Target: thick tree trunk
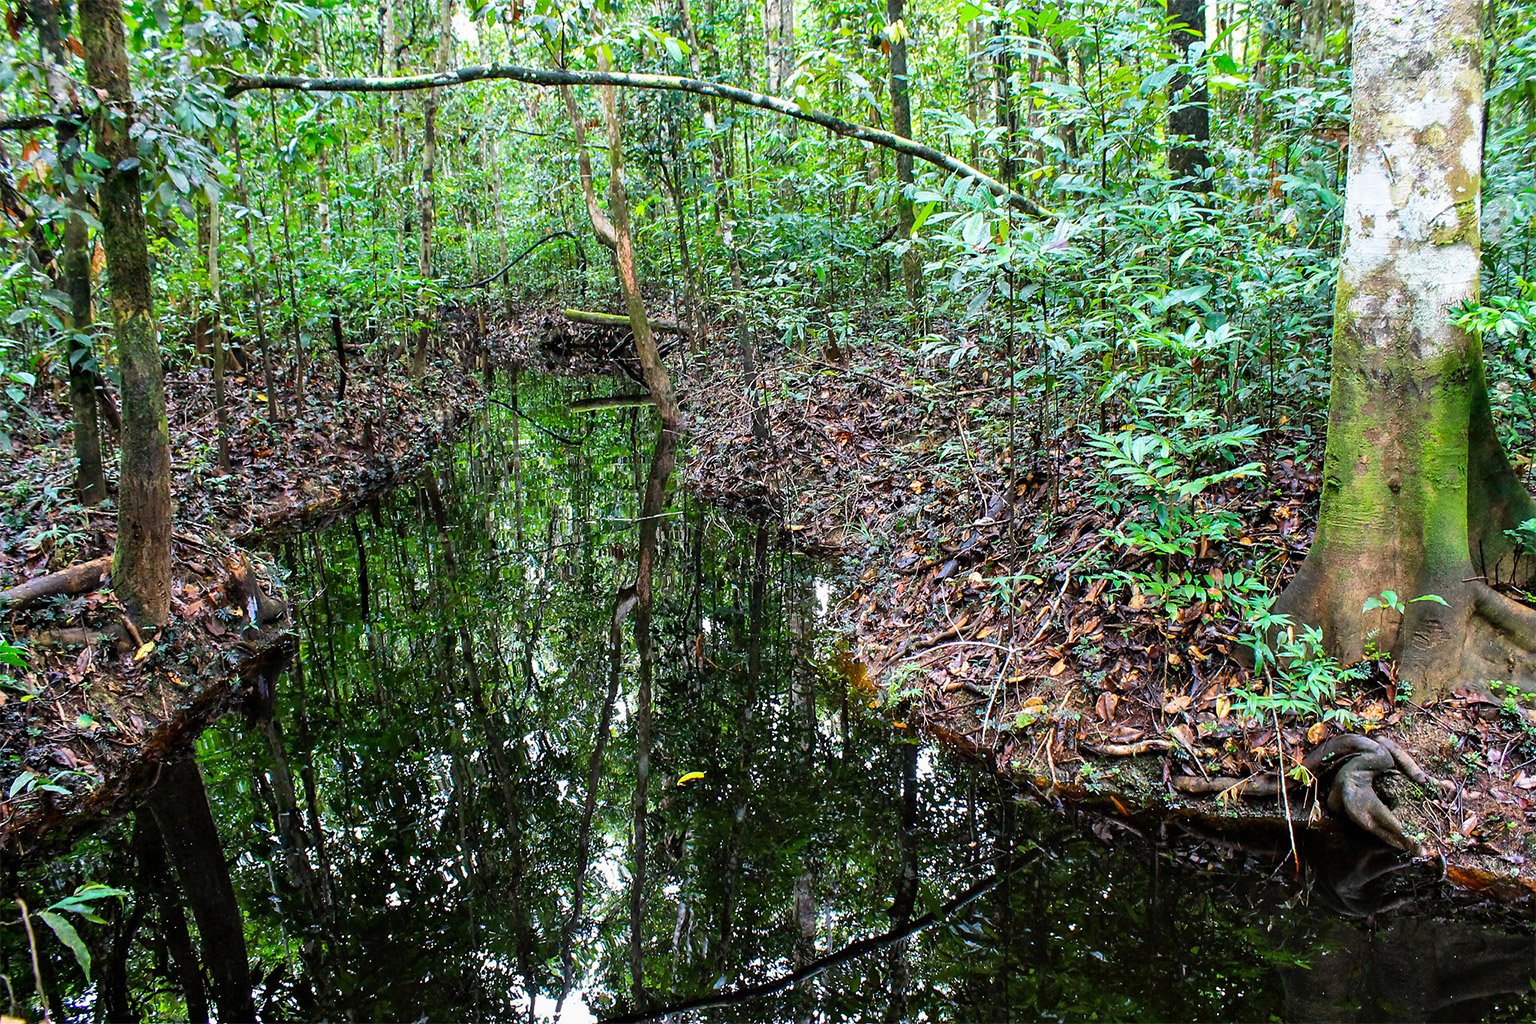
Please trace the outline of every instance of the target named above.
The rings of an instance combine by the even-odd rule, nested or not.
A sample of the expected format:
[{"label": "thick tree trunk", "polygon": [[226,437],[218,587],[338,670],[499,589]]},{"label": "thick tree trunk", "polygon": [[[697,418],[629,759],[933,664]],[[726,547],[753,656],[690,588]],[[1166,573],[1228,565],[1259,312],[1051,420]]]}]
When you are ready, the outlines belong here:
[{"label": "thick tree trunk", "polygon": [[[908,31],[905,20],[905,0],[887,0],[886,25],[890,48],[889,87],[893,132],[905,138],[912,138],[912,126],[907,58],[907,41]],[[914,181],[914,161],[909,153],[897,152],[896,157],[898,188],[896,203],[899,236],[905,243],[902,260],[904,281],[909,300],[915,302],[921,290],[921,263],[912,237],[915,220],[912,200],[909,193]]]},{"label": "thick tree trunk", "polygon": [[[1169,136],[1168,169],[1177,187],[1201,194],[1209,193],[1211,183],[1205,175],[1208,164],[1209,112],[1207,88],[1203,80],[1194,84],[1188,75],[1178,74],[1169,84],[1168,132]],[[1167,6],[1168,18],[1174,23],[1171,39],[1178,61],[1187,61],[1190,47],[1204,38],[1206,19],[1205,0],[1170,0]]]},{"label": "thick tree trunk", "polygon": [[105,99],[97,130],[96,151],[106,162],[100,194],[100,213],[123,388],[122,451],[118,527],[112,574],[114,591],[132,618],[142,626],[162,626],[169,613],[171,571],[170,544],[172,517],[169,440],[158,326],[154,318],[136,144],[129,133],[135,118],[125,50],[120,0],[81,0],[79,11],[88,81]]},{"label": "thick tree trunk", "polygon": [[[1346,235],[1337,294],[1329,425],[1319,526],[1313,549],[1277,608],[1322,629],[1328,651],[1347,663],[1361,659],[1368,643],[1393,654],[1400,674],[1430,698],[1461,684],[1483,686],[1496,678],[1536,689],[1536,612],[1494,591],[1481,577],[1510,576],[1511,544],[1502,532],[1534,514],[1531,499],[1517,482],[1494,434],[1477,339],[1447,324],[1446,310],[1478,296],[1481,139],[1480,5],[1477,0],[1429,0],[1409,7],[1389,0],[1360,0],[1356,6],[1353,116],[1345,210]],[[1405,601],[1432,595],[1440,599],[1408,603],[1406,614],[1361,611],[1366,599],[1393,589]]]}]

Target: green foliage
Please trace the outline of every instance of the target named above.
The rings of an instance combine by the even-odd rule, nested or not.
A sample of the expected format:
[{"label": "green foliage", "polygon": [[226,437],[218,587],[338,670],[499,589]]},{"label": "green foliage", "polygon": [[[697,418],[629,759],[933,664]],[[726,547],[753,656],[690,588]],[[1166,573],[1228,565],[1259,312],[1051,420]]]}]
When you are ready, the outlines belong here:
[{"label": "green foliage", "polygon": [[1233,689],[1233,711],[1241,717],[1263,723],[1276,713],[1282,717],[1332,722],[1347,730],[1358,724],[1353,713],[1335,705],[1340,695],[1352,685],[1365,678],[1367,671],[1365,665],[1341,666],[1323,647],[1321,631],[1311,626],[1297,631],[1286,616],[1261,611],[1250,620],[1249,642],[1255,660],[1254,683]]},{"label": "green foliage", "polygon": [[[1262,474],[1264,467],[1256,462],[1229,465],[1255,442],[1261,431],[1253,425],[1218,430],[1214,414],[1205,410],[1186,410],[1176,413],[1165,411],[1137,420],[1115,434],[1089,433],[1089,445],[1100,456],[1101,474],[1092,499],[1116,524],[1100,531],[1129,557],[1154,557],[1160,571],[1151,573],[1119,569],[1118,574],[1164,602],[1172,614],[1222,588],[1207,575],[1203,580],[1181,570],[1208,545],[1228,540],[1241,524],[1236,514],[1221,507],[1211,493],[1222,484]],[[1255,581],[1241,571],[1232,577],[1239,592]],[[1230,464],[1219,468],[1211,464],[1224,461]]]}]

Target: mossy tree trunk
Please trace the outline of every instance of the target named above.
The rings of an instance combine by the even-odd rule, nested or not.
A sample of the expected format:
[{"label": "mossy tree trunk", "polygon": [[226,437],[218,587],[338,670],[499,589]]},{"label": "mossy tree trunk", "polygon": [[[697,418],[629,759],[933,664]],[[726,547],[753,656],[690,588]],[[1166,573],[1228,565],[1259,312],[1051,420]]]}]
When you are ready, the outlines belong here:
[{"label": "mossy tree trunk", "polygon": [[[1360,660],[1370,645],[1395,657],[1400,676],[1415,685],[1421,698],[1501,679],[1536,690],[1536,612],[1492,589],[1486,579],[1511,580],[1512,544],[1503,532],[1536,513],[1530,497],[1514,475],[1493,431],[1479,341],[1448,323],[1448,309],[1477,298],[1480,257],[1478,225],[1482,134],[1481,13],[1478,0],[1429,0],[1409,6],[1393,0],[1358,0],[1354,28],[1353,113],[1345,207],[1346,234],[1338,284],[1328,433],[1318,532],[1308,558],[1277,606],[1300,623],[1319,626],[1329,651],[1345,662]],[[1408,603],[1405,614],[1362,610],[1366,600],[1390,589]]]},{"label": "mossy tree trunk", "polygon": [[119,0],[80,0],[79,13],[88,81],[104,100],[97,126],[96,151],[107,163],[99,193],[102,231],[122,385],[121,469],[118,526],[112,573],[113,590],[132,618],[142,626],[161,626],[168,617],[171,573],[170,544],[172,520],[169,440],[158,326],[153,311],[137,148],[130,131],[135,119]]}]

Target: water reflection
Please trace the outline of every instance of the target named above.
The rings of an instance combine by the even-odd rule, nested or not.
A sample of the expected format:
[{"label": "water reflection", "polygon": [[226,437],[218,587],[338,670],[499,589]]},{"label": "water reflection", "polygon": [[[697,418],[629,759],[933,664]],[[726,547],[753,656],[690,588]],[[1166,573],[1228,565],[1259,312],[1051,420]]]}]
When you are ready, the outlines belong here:
[{"label": "water reflection", "polygon": [[[811,566],[778,550],[769,531],[705,508],[670,486],[676,439],[660,437],[643,409],[570,413],[571,385],[537,380],[501,397],[484,425],[415,484],[351,519],[291,540],[282,554],[300,594],[301,648],[285,680],[199,741],[198,764],[176,762],[139,816],[28,882],[52,892],[80,878],[113,882],[133,894],[93,936],[98,982],[90,989],[62,955],[45,964],[57,1019],[386,1020],[678,1019],[710,1021],[1112,1019],[1530,1019],[1536,954],[1531,935],[1491,910],[1446,902],[1433,877],[1331,852],[1313,857],[1309,884],[1293,882],[1282,850],[1237,852],[1168,826],[1042,812],[957,760],[917,746],[820,629],[826,594]],[[26,948],[5,947],[14,979]],[[245,949],[229,922],[238,905]]]}]

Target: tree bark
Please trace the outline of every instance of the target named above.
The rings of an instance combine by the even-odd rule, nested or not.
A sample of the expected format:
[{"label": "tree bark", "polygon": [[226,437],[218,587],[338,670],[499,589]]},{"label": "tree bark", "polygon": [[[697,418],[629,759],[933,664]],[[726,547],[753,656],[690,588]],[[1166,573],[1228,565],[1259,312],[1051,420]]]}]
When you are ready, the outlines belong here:
[{"label": "tree bark", "polygon": [[[1169,137],[1168,168],[1176,187],[1204,195],[1210,192],[1211,184],[1205,173],[1209,165],[1207,146],[1209,135],[1208,91],[1203,78],[1193,82],[1188,74],[1175,75],[1169,85],[1168,133]],[[1205,0],[1169,0],[1167,8],[1168,18],[1172,22],[1171,41],[1178,61],[1187,61],[1191,47],[1204,38],[1206,18]]]},{"label": "tree bark", "polygon": [[[90,337],[94,322],[88,228],[83,214],[88,210],[89,196],[76,177],[80,122],[61,119],[55,126],[56,151],[68,208],[55,286],[71,298],[71,319],[65,339],[66,366],[74,431],[77,498],[86,507],[98,505],[107,495],[101,449],[101,434],[97,408],[95,360]],[[42,52],[46,85],[50,100],[58,109],[79,110],[64,69],[69,66],[69,56],[63,38],[59,0],[31,0],[27,12],[37,29]]]},{"label": "tree bark", "polygon": [[129,614],[141,626],[162,626],[168,617],[171,575],[170,545],[172,518],[169,441],[158,327],[153,311],[137,149],[130,133],[135,119],[119,0],[80,0],[79,11],[88,81],[104,98],[97,128],[97,152],[107,163],[100,192],[100,213],[123,390],[121,465],[118,526],[112,574],[114,591]]},{"label": "tree bark", "polygon": [[794,0],[764,0],[764,26],[767,45],[766,81],[768,93],[779,93],[793,73],[796,63],[794,32]]},{"label": "tree bark", "polygon": [[[1338,283],[1328,435],[1318,532],[1306,561],[1276,608],[1321,629],[1328,651],[1345,663],[1360,660],[1369,642],[1392,656],[1421,699],[1499,679],[1536,690],[1536,611],[1497,593],[1481,577],[1512,576],[1511,542],[1502,532],[1536,513],[1530,497],[1516,479],[1493,432],[1479,340],[1447,323],[1446,310],[1478,297],[1482,88],[1479,0],[1429,0],[1409,7],[1387,0],[1361,0],[1356,5],[1353,115],[1345,206],[1345,240]],[[1405,614],[1361,611],[1365,601],[1389,589],[1408,602]]]},{"label": "tree bark", "polygon": [[[436,209],[434,187],[437,146],[436,127],[440,89],[428,89],[424,110],[424,127],[422,169],[418,209],[420,238],[418,273],[424,283],[432,278],[432,251]],[[421,321],[412,362],[412,375],[419,380],[424,374],[432,332],[433,311],[427,308],[429,297],[424,293],[418,315]],[[454,0],[442,0],[440,7],[439,38],[436,60],[436,72],[440,75],[446,71],[452,59],[452,19]]]},{"label": "tree bark", "polygon": [[[896,135],[909,139],[912,135],[912,126],[907,58],[907,41],[908,31],[904,17],[906,0],[887,0],[886,25],[890,48],[889,87],[893,129]],[[909,153],[898,151],[896,157],[898,188],[896,202],[898,235],[905,243],[902,256],[903,274],[908,299],[914,303],[920,294],[922,265],[912,236],[915,220],[910,191],[915,181],[913,156]]]}]

